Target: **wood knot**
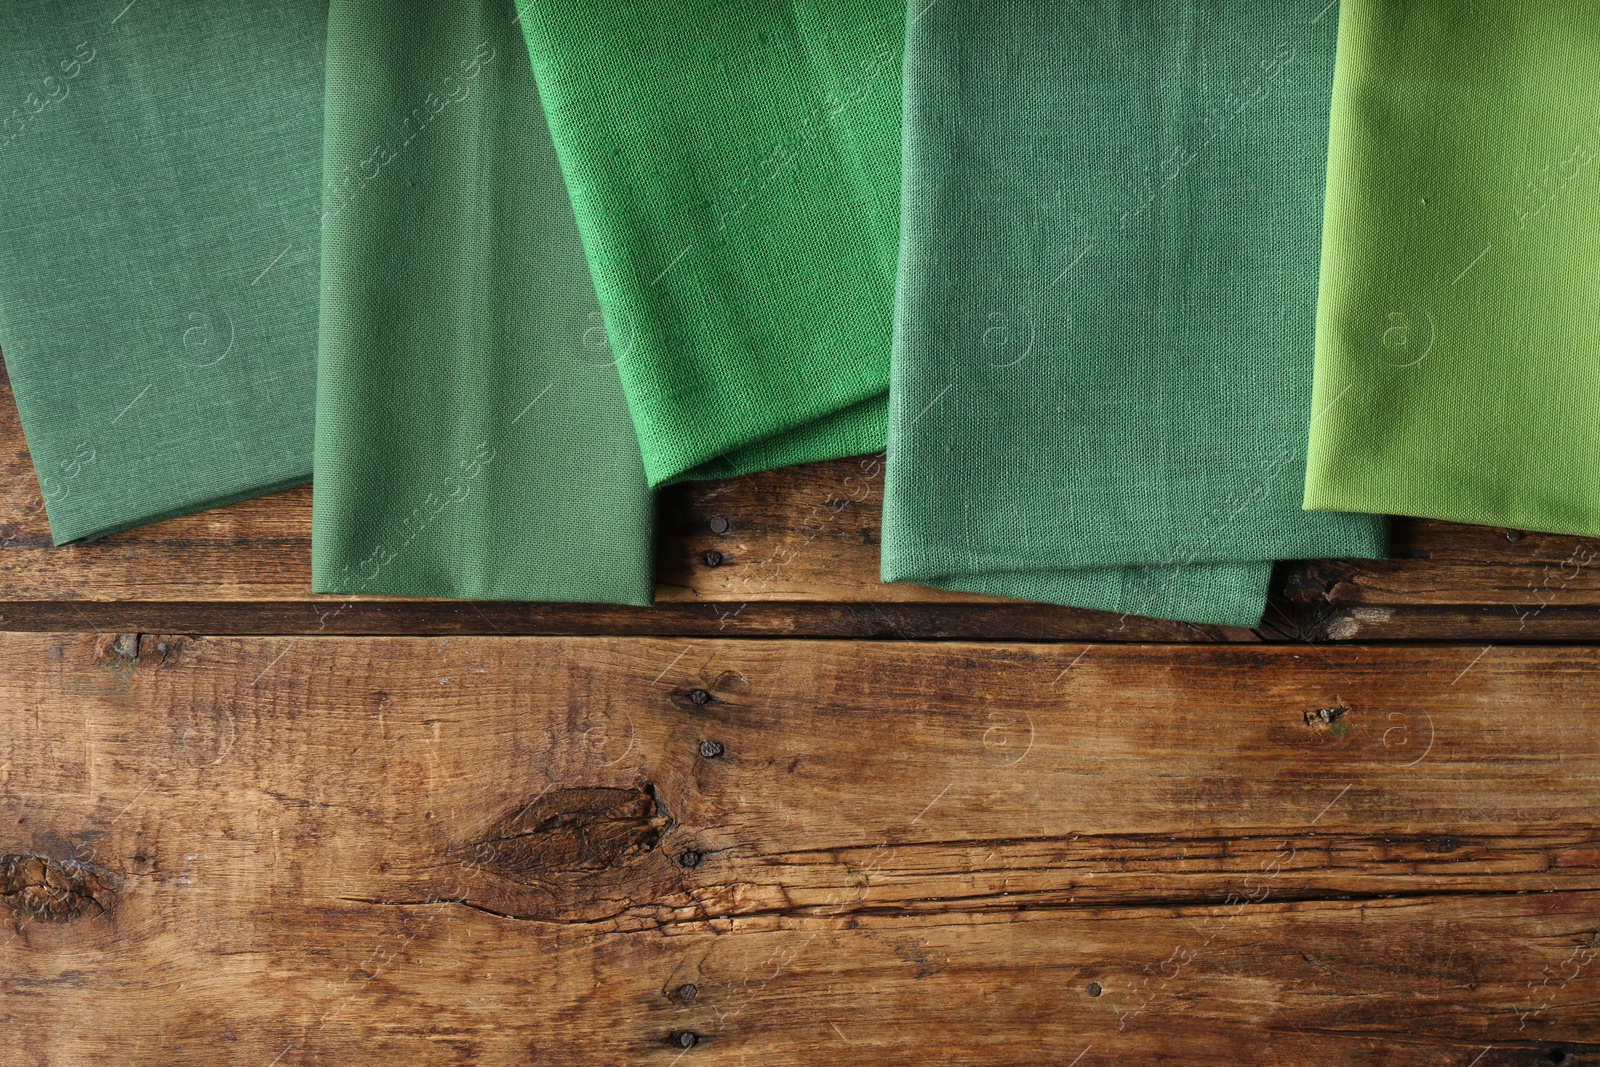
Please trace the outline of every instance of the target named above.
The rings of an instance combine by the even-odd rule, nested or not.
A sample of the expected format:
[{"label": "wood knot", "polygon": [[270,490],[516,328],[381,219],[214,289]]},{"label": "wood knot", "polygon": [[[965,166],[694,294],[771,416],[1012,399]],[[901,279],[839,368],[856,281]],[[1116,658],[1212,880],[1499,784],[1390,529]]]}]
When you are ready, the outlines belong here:
[{"label": "wood knot", "polygon": [[158,668],[168,668],[176,665],[190,641],[188,637],[147,634],[124,633],[115,635],[103,634],[96,639],[95,652],[97,661],[103,665],[118,669],[126,669],[138,666],[152,666]]},{"label": "wood knot", "polygon": [[[693,683],[677,687],[669,693],[669,698],[673,704],[686,711],[704,712],[713,710],[712,705],[730,704],[730,698],[736,702],[739,695],[747,693],[751,687],[748,681],[742,674],[735,671],[723,671],[713,680]],[[731,710],[737,710],[736,706],[730,705]]]},{"label": "wood knot", "polygon": [[37,855],[3,854],[0,858],[0,895],[9,907],[24,917],[46,922],[68,922],[87,915],[99,914],[109,910],[115,896],[110,873],[77,861],[54,859]]},{"label": "wood knot", "polygon": [[1289,567],[1283,586],[1283,594],[1286,600],[1295,604],[1317,604],[1330,602],[1339,586],[1349,580],[1354,572],[1352,565],[1342,561],[1309,561]]},{"label": "wood knot", "polygon": [[1328,734],[1337,739],[1343,739],[1349,737],[1352,731],[1350,723],[1346,719],[1352,708],[1343,704],[1314,709],[1303,713],[1304,722],[1315,731]]},{"label": "wood knot", "polygon": [[138,654],[138,634],[125,633],[116,635],[102,634],[97,636],[95,644],[96,661],[104,665],[116,668],[130,667],[136,662]]},{"label": "wood knot", "polygon": [[1330,725],[1338,721],[1350,712],[1350,708],[1346,705],[1341,704],[1333,706],[1320,708],[1304,712],[1303,717],[1306,724],[1311,726]]},{"label": "wood knot", "polygon": [[650,784],[635,788],[565,788],[550,791],[498,819],[480,841],[451,849],[455,854],[470,849],[473,866],[521,883],[541,883],[556,875],[618,868],[656,847],[673,821]]}]

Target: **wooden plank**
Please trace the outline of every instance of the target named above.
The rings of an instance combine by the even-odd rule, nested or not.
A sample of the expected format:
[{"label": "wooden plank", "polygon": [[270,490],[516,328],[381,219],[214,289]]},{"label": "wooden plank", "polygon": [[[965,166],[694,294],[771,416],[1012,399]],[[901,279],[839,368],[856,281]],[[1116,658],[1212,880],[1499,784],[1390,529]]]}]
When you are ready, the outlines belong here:
[{"label": "wooden plank", "polygon": [[[881,458],[871,456],[670,489],[662,493],[657,596],[662,602],[739,604],[767,601],[836,602],[1003,603],[998,599],[880,582],[878,574],[878,512],[883,470]],[[7,601],[288,602],[339,603],[352,598],[310,596],[311,490],[305,488],[132,530],[89,544],[52,548],[43,503],[7,381],[0,380],[0,599]]]},{"label": "wooden plank", "polygon": [[567,638],[225,638],[0,633],[0,892],[11,908],[0,1013],[16,1063],[878,1063],[1574,1064],[1600,1061],[1600,833],[1592,816],[1600,765],[1600,650],[1581,648],[1186,646]]},{"label": "wooden plank", "polygon": [[647,609],[600,605],[561,605],[496,602],[347,601],[177,604],[133,601],[94,605],[69,600],[0,604],[0,630],[35,632],[111,629],[148,633],[312,634],[319,635],[574,635],[748,637],[791,636],[917,640],[1084,640],[1111,642],[1257,642],[1263,637],[1244,628],[1205,626],[1026,603],[961,604],[888,602],[883,604],[755,601],[744,604],[670,602]]},{"label": "wooden plank", "polygon": [[[1406,519],[1395,522],[1395,559],[1384,561],[1319,561],[1283,566],[1276,583],[1283,593],[1258,632],[1188,627],[879,582],[878,575],[882,458],[869,456],[673,488],[661,496],[657,612],[606,614],[615,633],[740,633],[767,635],[954,637],[1152,641],[1429,639],[1566,642],[1600,640],[1600,541]],[[215,617],[244,632],[314,632],[333,613],[356,633],[591,633],[603,630],[594,606],[482,606],[465,616],[460,605],[375,598],[311,597],[309,590],[310,489],[304,489],[134,530],[88,545],[51,548],[44,511],[8,387],[0,389],[0,626],[25,629],[221,629],[188,612],[190,605],[261,605],[254,613],[228,609]],[[906,605],[903,624],[882,625],[880,604]]]},{"label": "wooden plank", "polygon": [[1576,642],[1600,639],[1600,539],[1585,538],[1410,520],[1395,523],[1394,559],[1382,561],[1316,561],[1296,565],[1285,572],[1282,584],[1287,610],[1297,618],[1302,636],[1312,640],[1390,640],[1451,638],[1455,640]]}]

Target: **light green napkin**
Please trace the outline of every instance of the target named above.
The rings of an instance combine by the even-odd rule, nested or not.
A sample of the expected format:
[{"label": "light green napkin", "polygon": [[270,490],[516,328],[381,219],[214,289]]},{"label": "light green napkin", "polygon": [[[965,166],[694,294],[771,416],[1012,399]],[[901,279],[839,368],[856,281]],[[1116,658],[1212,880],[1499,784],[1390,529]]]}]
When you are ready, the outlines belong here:
[{"label": "light green napkin", "polygon": [[304,483],[311,475],[315,375],[323,67],[327,0],[285,0],[269,4],[209,4],[115,0],[6,0],[0,7],[0,338],[55,543],[79,541]]},{"label": "light green napkin", "polygon": [[608,325],[651,484],[725,475],[882,449],[898,221],[900,69],[904,13],[899,0],[871,0],[845,5],[817,0],[670,0],[649,5],[628,0],[524,0],[522,23]]},{"label": "light green napkin", "polygon": [[1600,9],[1582,0],[1495,2],[1346,0],[1341,13],[1317,343],[1316,388],[1304,506],[1382,512],[1568,534],[1600,535],[1600,144]]},{"label": "light green napkin", "polygon": [[1260,621],[1274,559],[1382,554],[1385,540],[1381,519],[1303,513],[1300,502],[1311,373],[1322,187],[1335,26],[1322,4],[1258,0],[1225,3],[1134,0],[1063,6],[1020,0],[916,0],[909,21],[905,78],[903,218],[883,537],[884,579],[1204,623],[1250,626]]},{"label": "light green napkin", "polygon": [[315,591],[475,598],[650,603],[652,503],[633,430],[511,0],[334,0],[328,41],[326,222],[324,232],[313,559]]}]

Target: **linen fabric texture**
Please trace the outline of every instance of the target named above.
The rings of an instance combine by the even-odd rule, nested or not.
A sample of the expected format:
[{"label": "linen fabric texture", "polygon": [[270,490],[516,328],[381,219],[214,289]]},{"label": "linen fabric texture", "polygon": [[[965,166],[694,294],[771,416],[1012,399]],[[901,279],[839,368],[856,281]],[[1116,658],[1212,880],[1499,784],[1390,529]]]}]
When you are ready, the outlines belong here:
[{"label": "linen fabric texture", "polygon": [[1381,512],[1564,534],[1600,535],[1600,298],[1594,281],[1600,260],[1600,18],[1593,5],[1569,0],[1464,5],[1446,0],[1345,0],[1340,17],[1317,340],[1315,403],[1325,413],[1311,427],[1305,506]]},{"label": "linen fabric texture", "polygon": [[1108,1],[1089,8],[1007,0],[945,0],[913,9],[906,45],[902,225],[883,538],[883,578],[1205,624],[1251,626],[1260,622],[1274,559],[1382,555],[1386,525],[1374,517],[1302,512],[1325,150],[1335,42],[1334,16],[1318,17],[1324,3]]},{"label": "linen fabric texture", "polygon": [[0,13],[0,340],[55,544],[74,542],[302,484],[312,473],[325,0],[288,0],[268,5],[126,4],[124,0],[7,0]]},{"label": "linen fabric texture", "polygon": [[898,221],[900,74],[904,11],[899,0],[866,0],[848,5],[800,0],[677,0],[647,5],[625,0],[527,0],[521,19],[652,484],[724,476],[883,449]]},{"label": "linen fabric texture", "polygon": [[652,601],[652,498],[588,268],[511,0],[333,0],[327,48],[326,188],[313,532],[313,583],[317,592],[641,604]]}]

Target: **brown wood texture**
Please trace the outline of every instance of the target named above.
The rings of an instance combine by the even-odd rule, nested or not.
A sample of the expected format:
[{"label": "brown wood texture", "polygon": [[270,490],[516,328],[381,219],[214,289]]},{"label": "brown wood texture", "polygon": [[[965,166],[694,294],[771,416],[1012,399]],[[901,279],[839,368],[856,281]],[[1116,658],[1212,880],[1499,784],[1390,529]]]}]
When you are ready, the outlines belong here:
[{"label": "brown wood texture", "polygon": [[4,1064],[1077,1064],[1579,1065],[1600,1063],[1600,838],[1593,812],[1600,762],[1600,650],[1581,648],[1186,646],[673,639],[212,637],[0,634],[0,897],[9,909],[0,992]]},{"label": "brown wood texture", "polygon": [[1016,602],[878,581],[882,458],[869,456],[669,489],[661,502],[657,606],[648,610],[552,605],[431,603],[373,598],[312,597],[309,593],[310,489],[304,489],[129,531],[92,544],[54,548],[9,391],[0,398],[0,629],[44,631],[74,629],[267,633],[598,634],[1044,639],[1108,641],[1451,640],[1506,642],[1588,642],[1600,638],[1600,540],[1398,519],[1392,560],[1285,563],[1274,581],[1279,592],[1257,631],[1204,627]]}]

